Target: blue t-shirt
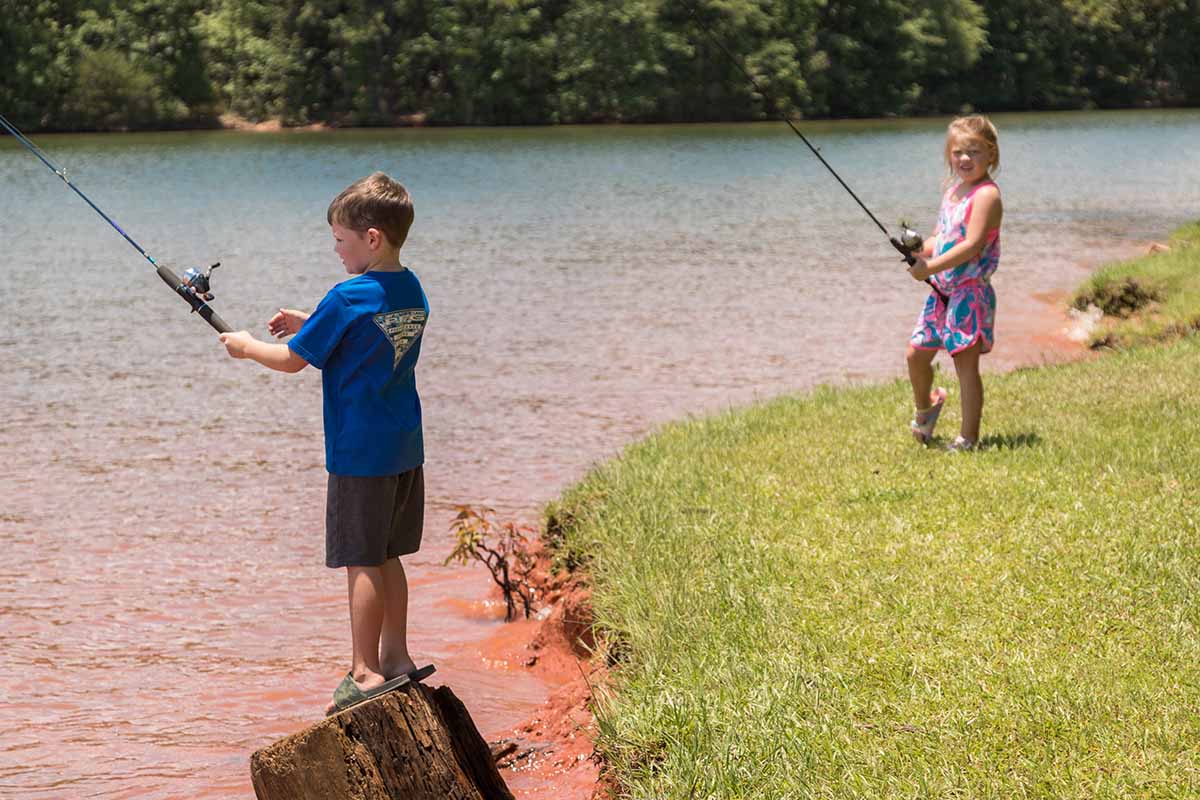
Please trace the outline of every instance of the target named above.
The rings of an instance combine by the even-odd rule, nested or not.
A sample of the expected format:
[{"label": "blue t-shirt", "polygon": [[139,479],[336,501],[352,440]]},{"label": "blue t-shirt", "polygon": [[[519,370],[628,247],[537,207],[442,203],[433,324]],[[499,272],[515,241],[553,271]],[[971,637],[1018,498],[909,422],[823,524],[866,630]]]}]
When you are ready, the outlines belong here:
[{"label": "blue t-shirt", "polygon": [[424,463],[421,408],[415,381],[415,370],[429,308],[418,278],[407,268],[397,272],[370,271],[334,286],[288,344],[291,350],[322,371],[326,460],[327,471],[337,475],[372,476],[400,474]]}]

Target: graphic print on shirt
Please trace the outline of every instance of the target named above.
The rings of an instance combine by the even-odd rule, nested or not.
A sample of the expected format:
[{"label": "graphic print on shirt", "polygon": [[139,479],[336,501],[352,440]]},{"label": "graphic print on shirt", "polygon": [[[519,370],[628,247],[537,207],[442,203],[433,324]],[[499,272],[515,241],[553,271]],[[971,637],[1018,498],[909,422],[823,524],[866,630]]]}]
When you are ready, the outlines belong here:
[{"label": "graphic print on shirt", "polygon": [[424,309],[416,308],[377,314],[372,319],[392,344],[394,351],[393,370],[397,367],[402,359],[422,332],[426,321],[426,313]]}]

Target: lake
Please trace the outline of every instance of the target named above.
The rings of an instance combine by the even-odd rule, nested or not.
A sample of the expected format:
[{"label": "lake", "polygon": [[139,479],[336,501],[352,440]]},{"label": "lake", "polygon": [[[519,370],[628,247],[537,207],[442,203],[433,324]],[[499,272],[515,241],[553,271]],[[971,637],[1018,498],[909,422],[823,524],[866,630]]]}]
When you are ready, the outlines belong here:
[{"label": "lake", "polygon": [[[501,518],[537,523],[539,507],[601,460],[664,422],[814,387],[902,376],[904,344],[928,289],[911,279],[879,230],[784,124],[35,136],[90,197],[160,261],[182,269],[218,261],[213,305],[227,321],[266,337],[265,322],[280,305],[309,309],[343,277],[325,221],[327,202],[349,182],[380,168],[404,182],[415,197],[416,221],[401,257],[422,278],[432,309],[417,378],[426,415],[428,510],[424,550],[411,560],[411,646],[418,660],[433,660],[491,738],[531,715],[547,688],[516,666],[488,658],[486,642],[503,623],[484,570],[442,566],[451,546],[447,526],[456,503],[495,507]],[[249,752],[314,721],[348,664],[349,644],[342,574],[323,568],[324,481],[319,373],[282,375],[227,358],[211,330],[164,287],[144,260],[26,150],[0,138],[0,320],[0,541],[7,556],[0,570],[0,795],[26,797],[250,797]],[[1134,254],[1200,214],[1200,111],[998,115],[1005,210],[996,350],[983,361],[990,371],[1062,357],[1062,299],[1100,263]],[[802,123],[801,128],[869,208],[891,229],[903,217],[930,231],[939,203],[945,119]],[[907,437],[907,389],[897,389],[896,436]]]}]

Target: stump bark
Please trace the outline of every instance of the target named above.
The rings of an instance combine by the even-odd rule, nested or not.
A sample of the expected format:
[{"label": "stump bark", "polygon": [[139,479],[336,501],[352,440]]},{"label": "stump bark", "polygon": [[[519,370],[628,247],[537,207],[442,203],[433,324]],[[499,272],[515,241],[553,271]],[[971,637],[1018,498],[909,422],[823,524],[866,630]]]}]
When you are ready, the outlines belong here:
[{"label": "stump bark", "polygon": [[514,799],[499,773],[489,749],[462,703],[447,686],[431,689],[417,682],[354,707],[255,752],[251,758],[251,777],[258,800],[505,800]]}]

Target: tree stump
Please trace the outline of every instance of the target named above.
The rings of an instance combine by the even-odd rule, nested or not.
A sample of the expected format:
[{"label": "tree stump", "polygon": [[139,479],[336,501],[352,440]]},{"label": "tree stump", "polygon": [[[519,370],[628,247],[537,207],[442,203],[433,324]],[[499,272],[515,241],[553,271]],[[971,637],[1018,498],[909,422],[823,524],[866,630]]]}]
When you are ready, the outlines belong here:
[{"label": "tree stump", "polygon": [[514,800],[497,769],[489,749],[460,700],[445,686],[433,690],[416,682],[338,714],[255,752],[250,759],[252,781],[258,800],[500,800]]}]

